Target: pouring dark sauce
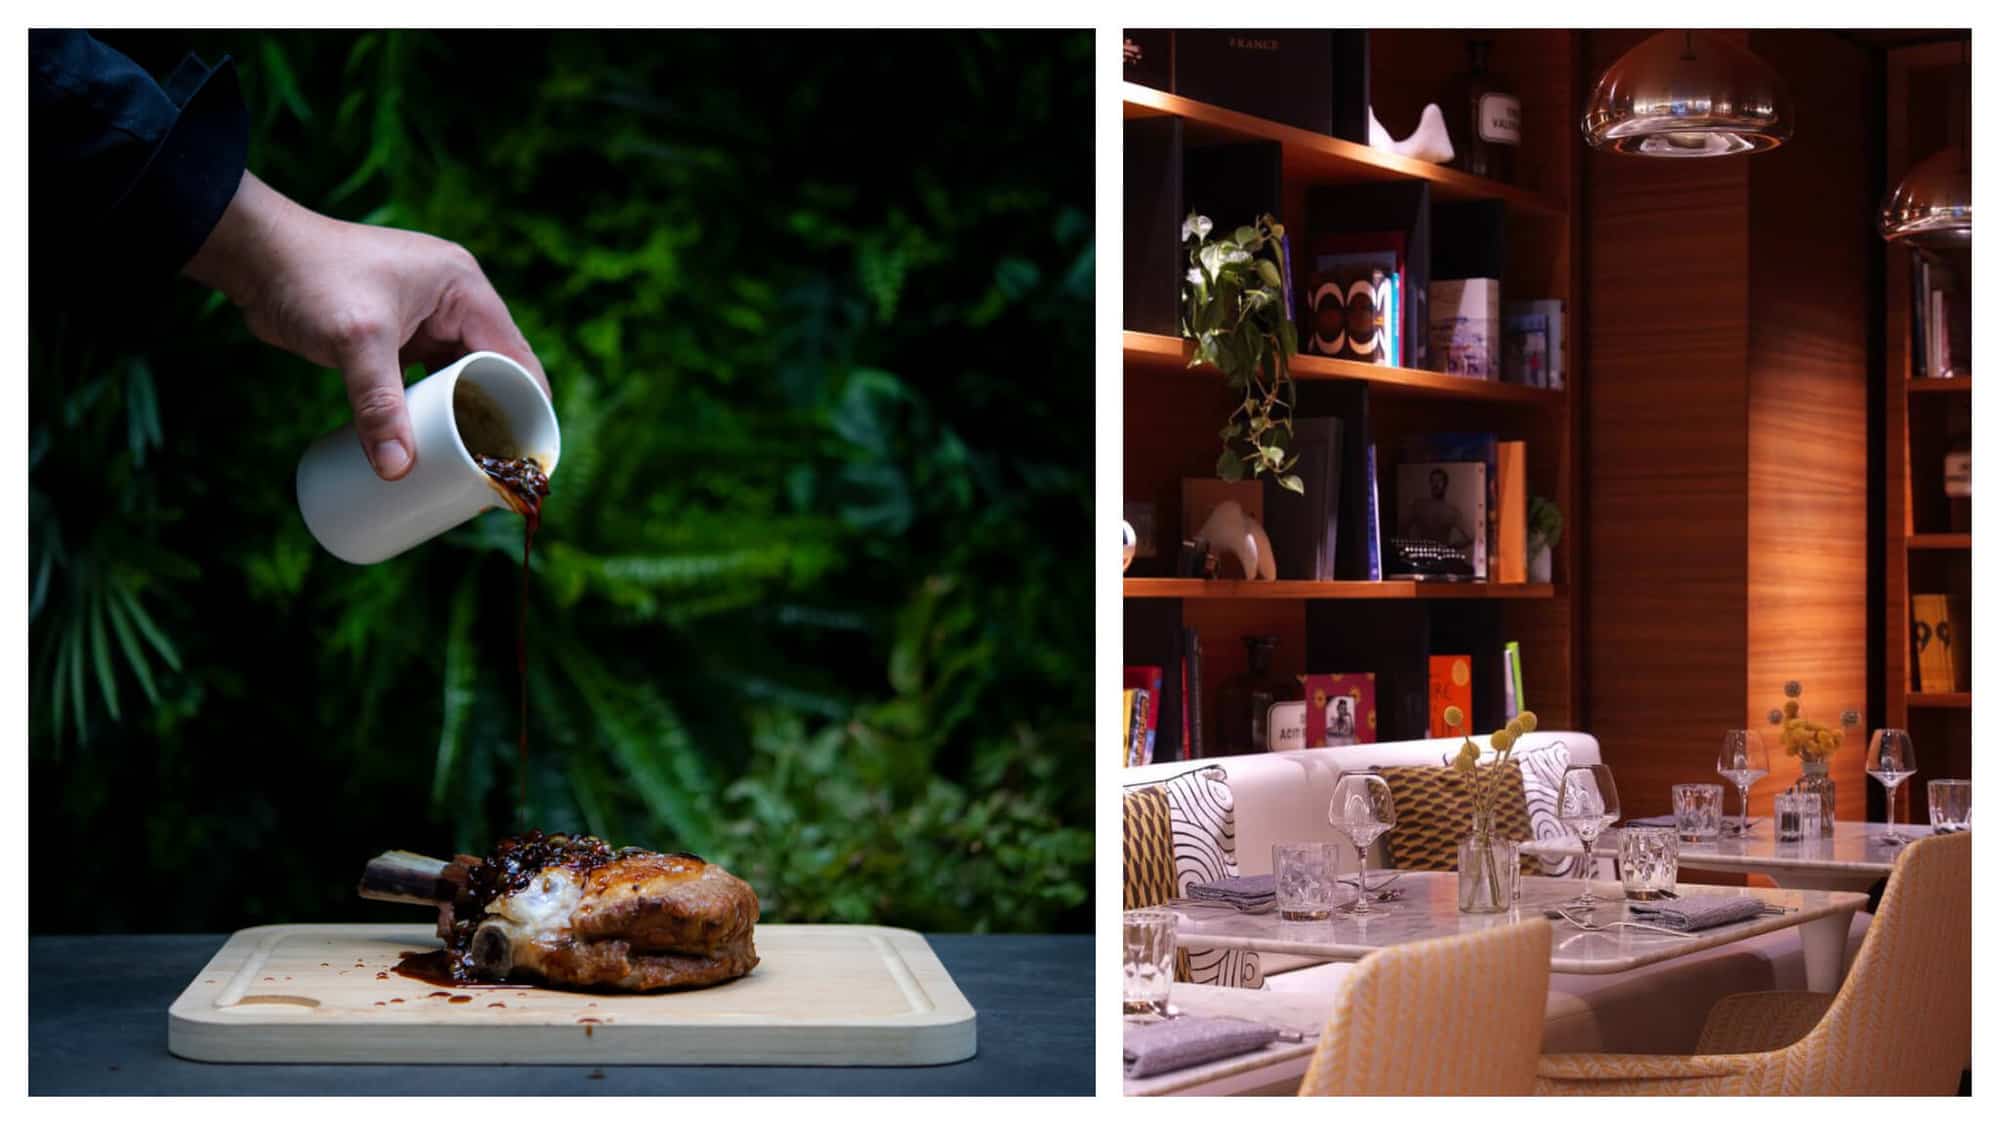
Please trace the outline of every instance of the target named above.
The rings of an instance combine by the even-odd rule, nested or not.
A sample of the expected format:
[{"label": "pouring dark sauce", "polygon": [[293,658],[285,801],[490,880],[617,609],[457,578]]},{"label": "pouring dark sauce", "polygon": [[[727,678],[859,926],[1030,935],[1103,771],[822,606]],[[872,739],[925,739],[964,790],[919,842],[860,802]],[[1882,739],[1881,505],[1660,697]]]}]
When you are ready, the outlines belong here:
[{"label": "pouring dark sauce", "polygon": [[526,656],[525,623],[532,544],[540,523],[541,504],[549,493],[548,478],[538,462],[529,456],[508,459],[479,455],[474,458],[510,508],[524,517],[525,528],[521,580],[517,614],[517,673],[519,693],[518,808],[525,810],[527,801],[528,750]]}]

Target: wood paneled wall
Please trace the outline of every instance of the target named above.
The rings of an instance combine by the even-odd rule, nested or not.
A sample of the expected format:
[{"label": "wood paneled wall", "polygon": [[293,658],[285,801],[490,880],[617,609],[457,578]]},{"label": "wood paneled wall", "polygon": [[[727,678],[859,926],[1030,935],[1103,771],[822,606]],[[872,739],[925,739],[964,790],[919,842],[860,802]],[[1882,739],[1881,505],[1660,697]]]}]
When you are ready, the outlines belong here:
[{"label": "wood paneled wall", "polygon": [[[1748,158],[1669,161],[1590,152],[1585,165],[1585,364],[1592,374],[1585,410],[1584,642],[1586,719],[1616,771],[1627,816],[1665,812],[1673,782],[1712,780],[1722,730],[1746,724],[1770,732],[1764,717],[1786,677],[1806,681],[1808,714],[1825,719],[1865,700],[1866,269],[1847,267],[1869,235],[1845,216],[1867,206],[1866,149],[1846,133],[1867,119],[1830,94],[1853,55],[1851,103],[1862,96],[1860,50],[1824,32],[1776,32],[1751,44],[1792,80],[1802,122],[1786,149]],[[1586,53],[1593,77],[1648,33],[1592,31]],[[1752,809],[1789,780],[1782,768],[1758,787]],[[1842,779],[1843,813],[1860,786]]]},{"label": "wood paneled wall", "polygon": [[[1750,725],[1771,732],[1766,718],[1790,678],[1802,682],[1804,714],[1818,722],[1838,723],[1843,712],[1867,713],[1868,633],[1867,427],[1870,325],[1879,317],[1870,289],[1872,258],[1880,253],[1870,138],[1872,90],[1870,52],[1828,31],[1753,32],[1750,47],[1785,76],[1801,114],[1796,141],[1753,161],[1750,178],[1750,537],[1749,660],[1745,706]],[[1864,770],[1866,725],[1849,730],[1847,743],[1832,761],[1839,817],[1864,818],[1869,781]],[[1775,793],[1795,781],[1800,767],[1774,748],[1773,771],[1757,790]]]}]

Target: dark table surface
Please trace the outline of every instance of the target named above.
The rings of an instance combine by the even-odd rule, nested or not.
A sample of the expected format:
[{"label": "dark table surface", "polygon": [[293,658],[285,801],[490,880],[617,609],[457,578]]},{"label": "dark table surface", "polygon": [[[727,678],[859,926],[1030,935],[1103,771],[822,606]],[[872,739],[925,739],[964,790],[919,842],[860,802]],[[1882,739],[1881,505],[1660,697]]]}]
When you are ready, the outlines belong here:
[{"label": "dark table surface", "polygon": [[1089,935],[927,935],[927,939],[977,1013],[978,1054],[965,1062],[933,1067],[812,1068],[808,1067],[546,1066],[218,1064],[183,1060],[167,1052],[167,1008],[225,941],[225,935],[31,936],[29,996],[30,1094],[276,1095],[281,1094],[529,1094],[996,1095],[1093,1093],[1093,952]]}]

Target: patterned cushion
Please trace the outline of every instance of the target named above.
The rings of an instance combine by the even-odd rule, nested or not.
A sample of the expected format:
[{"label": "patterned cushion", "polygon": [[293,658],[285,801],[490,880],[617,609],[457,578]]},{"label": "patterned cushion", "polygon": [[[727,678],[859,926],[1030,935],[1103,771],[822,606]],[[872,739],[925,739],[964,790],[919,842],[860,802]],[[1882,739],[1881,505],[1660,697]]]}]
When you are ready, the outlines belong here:
[{"label": "patterned cushion", "polygon": [[[1470,832],[1472,817],[1470,778],[1444,766],[1396,766],[1377,770],[1390,786],[1397,821],[1389,836],[1390,860],[1397,869],[1443,871],[1456,870],[1458,842]],[[1532,836],[1519,771],[1508,769],[1501,774],[1501,787],[1496,804],[1496,831],[1504,839],[1525,840]]]},{"label": "patterned cushion", "polygon": [[[1218,767],[1198,767],[1151,786],[1165,793],[1170,810],[1174,867],[1172,897],[1184,897],[1192,884],[1241,874],[1236,861],[1233,800],[1225,771]],[[1263,981],[1259,958],[1254,952],[1192,947],[1187,951],[1187,979],[1192,983],[1260,989]]]},{"label": "patterned cushion", "polygon": [[1174,897],[1174,864],[1169,807],[1165,791],[1156,786],[1125,793],[1123,805],[1123,854],[1124,870],[1123,909],[1129,910],[1158,905]]},{"label": "patterned cushion", "polygon": [[[1513,758],[1520,767],[1532,838],[1539,841],[1566,839],[1570,835],[1556,817],[1556,801],[1562,777],[1571,762],[1566,746],[1560,740],[1517,752]],[[1539,860],[1540,872],[1546,876],[1574,876],[1579,860],[1573,857],[1552,857]]]}]

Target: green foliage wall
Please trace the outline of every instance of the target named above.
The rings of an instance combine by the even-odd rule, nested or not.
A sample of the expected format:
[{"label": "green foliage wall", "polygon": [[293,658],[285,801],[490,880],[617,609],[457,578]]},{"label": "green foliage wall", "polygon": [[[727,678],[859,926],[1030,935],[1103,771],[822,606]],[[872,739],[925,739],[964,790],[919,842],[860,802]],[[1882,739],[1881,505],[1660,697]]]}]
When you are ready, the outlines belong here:
[{"label": "green foliage wall", "polygon": [[521,522],[497,511],[399,560],[356,569],[316,548],[295,510],[290,474],[306,442],[346,419],[337,377],[251,340],[234,310],[186,282],[88,310],[36,295],[31,353],[31,785],[37,864],[30,921],[36,931],[224,929],[271,921],[410,917],[351,896],[362,861],[382,848],[483,850],[494,835],[531,824],[704,853],[752,880],[772,921],[876,921],[936,930],[1087,930],[1090,856],[1092,145],[1090,33],[205,33],[105,36],[158,70],[189,49],[237,59],[253,113],[252,169],[303,203],[342,217],[428,231],[475,252],[548,368],[565,437],[529,592],[531,748],[525,808],[516,807],[514,636]]}]

